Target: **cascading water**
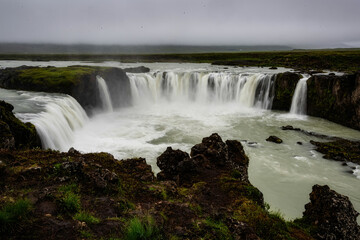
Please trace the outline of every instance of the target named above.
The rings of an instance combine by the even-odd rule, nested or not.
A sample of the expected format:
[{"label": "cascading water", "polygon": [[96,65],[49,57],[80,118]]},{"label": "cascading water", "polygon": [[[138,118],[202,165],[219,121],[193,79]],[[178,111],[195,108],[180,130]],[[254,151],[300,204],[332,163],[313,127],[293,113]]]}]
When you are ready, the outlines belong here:
[{"label": "cascading water", "polygon": [[87,122],[88,118],[85,112],[78,102],[73,98],[69,96],[64,97],[58,97],[53,101],[49,103],[45,106],[45,111],[41,112],[38,114],[32,114],[24,117],[28,118],[28,122],[29,121],[34,124],[40,137],[42,142],[43,148],[48,149],[48,148],[53,149],[64,151],[68,150],[71,145],[73,141],[74,134],[74,130],[79,129]]},{"label": "cascading water", "polygon": [[112,102],[110,96],[108,87],[105,81],[102,77],[98,76],[96,76],[97,84],[99,90],[100,96],[100,97],[104,111],[108,112],[112,112],[113,110]]},{"label": "cascading water", "polygon": [[296,86],[292,100],[290,111],[291,114],[306,115],[307,107],[307,85],[306,81],[308,80],[308,77],[302,77],[298,82]]},{"label": "cascading water", "polygon": [[185,72],[158,72],[152,75],[148,73],[144,74],[129,74],[131,90],[134,104],[137,105],[155,103],[160,101],[175,102],[180,102],[189,101],[199,103],[210,103],[208,102],[220,103],[237,102],[240,106],[249,108],[256,107],[263,109],[270,109],[272,104],[273,94],[273,79],[271,75],[261,74],[238,74],[223,72],[219,73]]}]

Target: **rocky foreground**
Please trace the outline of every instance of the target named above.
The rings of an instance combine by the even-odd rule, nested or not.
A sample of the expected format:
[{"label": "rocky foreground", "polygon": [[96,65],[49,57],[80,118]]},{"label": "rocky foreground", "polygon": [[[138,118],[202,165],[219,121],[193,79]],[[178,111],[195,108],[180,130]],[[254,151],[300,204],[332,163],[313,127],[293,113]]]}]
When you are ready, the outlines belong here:
[{"label": "rocky foreground", "polygon": [[[360,229],[356,221],[358,215],[348,198],[339,194],[325,186],[315,185],[302,218],[288,223],[277,213],[270,212],[261,192],[249,182],[247,173],[249,161],[240,142],[233,140],[223,141],[219,135],[214,133],[192,148],[190,154],[170,148],[157,158],[157,164],[162,171],[155,177],[150,167],[142,158],[117,161],[112,155],[105,153],[82,154],[72,148],[66,154],[50,150],[32,149],[16,143],[28,135],[12,137],[9,145],[0,145],[0,239],[359,239]],[[10,133],[13,119],[9,120],[12,110],[5,102],[0,109],[1,124],[0,141],[6,140],[4,133]]]}]

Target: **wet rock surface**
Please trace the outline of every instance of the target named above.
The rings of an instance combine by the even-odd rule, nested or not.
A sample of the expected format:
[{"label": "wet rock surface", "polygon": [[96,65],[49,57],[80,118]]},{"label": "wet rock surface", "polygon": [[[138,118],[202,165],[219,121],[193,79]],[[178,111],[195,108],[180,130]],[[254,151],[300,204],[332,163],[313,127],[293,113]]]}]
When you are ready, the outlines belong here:
[{"label": "wet rock surface", "polygon": [[360,142],[358,141],[352,141],[344,139],[337,139],[339,140],[328,142],[324,142],[310,141],[310,143],[317,147],[314,149],[319,152],[324,154],[324,158],[327,159],[331,159],[337,161],[348,162],[352,162],[358,164],[360,164]]},{"label": "wet rock surface", "polygon": [[280,144],[284,141],[283,140],[276,136],[269,136],[266,140],[266,141],[273,142],[279,144]]},{"label": "wet rock surface", "polygon": [[11,104],[7,103],[4,101],[0,101],[0,149],[24,149],[37,147],[41,147],[41,141],[37,134],[35,127],[30,123],[24,123],[17,119],[12,112],[14,108]]},{"label": "wet rock surface", "polygon": [[272,109],[274,110],[289,111],[290,109],[293,94],[294,94],[297,83],[300,80],[301,76],[300,74],[290,72],[286,72],[284,73],[280,73],[276,75],[275,82],[275,95],[273,100]]},{"label": "wet rock surface", "polygon": [[128,73],[146,73],[150,72],[150,68],[143,66],[138,66],[140,67],[124,68],[123,70]]},{"label": "wet rock surface", "polygon": [[341,76],[321,75],[313,76],[307,80],[307,86],[308,90],[307,99],[307,114],[313,116],[320,117],[354,129],[360,129],[360,73],[354,74],[346,74]]},{"label": "wet rock surface", "polygon": [[310,197],[310,202],[305,207],[304,218],[316,227],[316,233],[315,235],[316,239],[333,239],[354,240],[360,238],[360,228],[357,223],[356,219],[359,214],[354,210],[353,206],[348,197],[342,195],[332,190],[326,185],[324,186],[314,185]]}]

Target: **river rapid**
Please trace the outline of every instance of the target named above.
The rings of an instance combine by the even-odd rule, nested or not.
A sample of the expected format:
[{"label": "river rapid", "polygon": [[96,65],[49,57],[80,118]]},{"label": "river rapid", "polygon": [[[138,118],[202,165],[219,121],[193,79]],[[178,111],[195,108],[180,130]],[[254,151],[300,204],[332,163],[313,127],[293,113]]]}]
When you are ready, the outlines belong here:
[{"label": "river rapid", "polygon": [[[273,74],[292,70],[280,68],[276,70],[264,68],[238,68],[200,64],[157,63],[129,64],[114,62],[95,63],[87,62],[58,62],[0,61],[1,68],[25,65],[32,66],[49,66],[90,65],[119,67],[123,68],[144,65],[150,68],[151,72],[147,74],[128,74],[130,81],[133,105],[125,108],[113,109],[106,84],[106,79],[97,78],[99,88],[103,101],[101,106],[92,117],[88,117],[83,109],[72,97],[61,94],[40,93],[0,89],[0,98],[14,105],[16,114],[21,120],[32,122],[36,127],[43,141],[44,147],[65,151],[72,147],[83,152],[109,152],[119,159],[138,157],[145,157],[155,173],[159,172],[155,159],[169,146],[189,152],[192,146],[200,142],[202,138],[216,132],[224,139],[235,139],[241,141],[250,160],[249,175],[251,183],[262,191],[266,202],[270,204],[272,210],[281,209],[281,213],[288,219],[301,217],[305,205],[309,200],[309,194],[314,184],[326,184],[336,191],[349,197],[357,211],[360,211],[360,167],[355,165],[351,166],[344,166],[339,162],[324,160],[309,142],[311,140],[324,141],[313,136],[308,136],[301,132],[281,130],[281,126],[287,125],[322,134],[356,140],[360,140],[360,132],[325,120],[304,115],[304,96],[306,75],[301,81],[295,101],[300,102],[292,108],[292,113],[270,111],[272,100]],[[281,138],[284,142],[280,144],[265,141],[271,134]],[[350,174],[351,167],[357,168]]]}]

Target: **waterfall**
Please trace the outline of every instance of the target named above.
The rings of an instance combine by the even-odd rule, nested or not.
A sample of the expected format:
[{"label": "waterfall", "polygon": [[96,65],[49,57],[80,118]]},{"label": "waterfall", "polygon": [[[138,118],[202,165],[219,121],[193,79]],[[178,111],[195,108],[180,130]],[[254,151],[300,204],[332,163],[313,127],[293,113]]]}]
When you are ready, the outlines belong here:
[{"label": "waterfall", "polygon": [[240,106],[245,107],[255,107],[263,109],[270,109],[272,104],[273,94],[273,80],[272,75],[258,74],[241,74],[222,72],[215,72],[211,73],[203,72],[157,72],[153,74],[148,73],[142,74],[128,74],[130,81],[131,91],[134,105],[138,105],[151,104],[161,102],[181,102],[188,101],[196,103],[217,103],[222,104],[231,102],[236,103]]},{"label": "waterfall", "polygon": [[108,87],[105,81],[102,77],[98,76],[96,76],[97,84],[99,91],[100,97],[104,111],[108,112],[112,112],[113,110],[113,108],[110,96]]},{"label": "waterfall", "polygon": [[307,82],[308,77],[303,77],[303,78],[299,80],[296,86],[294,94],[292,100],[290,111],[291,114],[306,115],[307,107],[307,85],[306,80]]},{"label": "waterfall", "polygon": [[72,144],[73,138],[74,130],[81,128],[88,119],[88,118],[84,110],[76,100],[70,96],[66,96],[64,97],[54,97],[53,101],[49,102],[45,107],[45,111],[41,112],[38,114],[32,114],[28,121],[34,124],[40,137],[42,142],[43,148],[47,149],[49,148],[63,151],[67,151]]}]

